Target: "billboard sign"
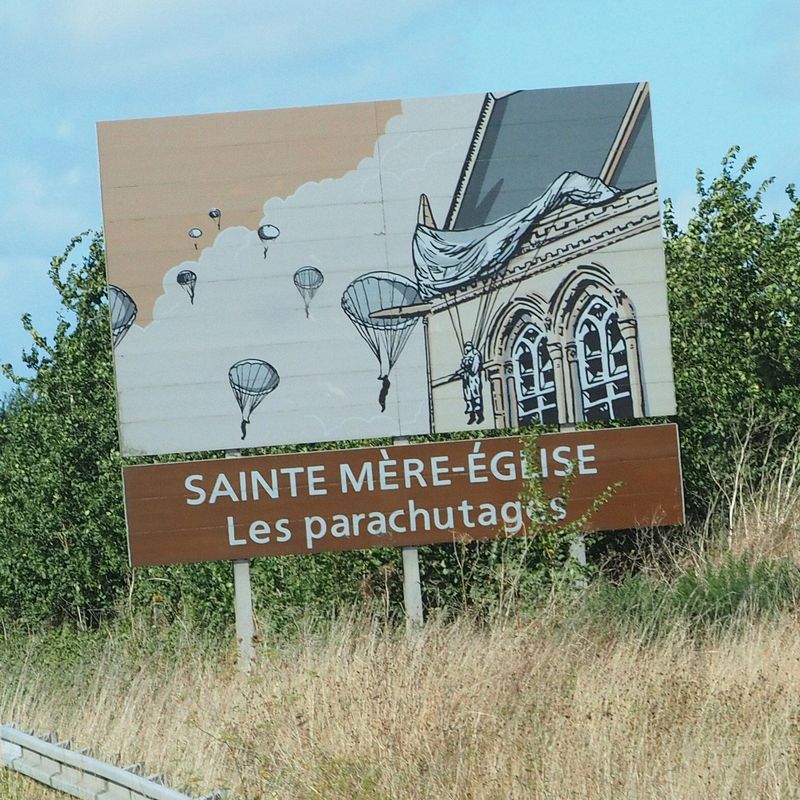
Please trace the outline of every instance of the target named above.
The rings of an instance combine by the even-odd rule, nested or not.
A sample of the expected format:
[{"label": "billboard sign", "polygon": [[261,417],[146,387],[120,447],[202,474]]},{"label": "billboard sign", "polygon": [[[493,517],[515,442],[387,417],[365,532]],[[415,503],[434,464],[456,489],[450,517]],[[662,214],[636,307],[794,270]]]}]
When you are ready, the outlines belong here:
[{"label": "billboard sign", "polygon": [[98,134],[121,445],[127,456],[497,428],[671,414],[675,411],[665,281],[648,86],[638,83],[99,123]]},{"label": "billboard sign", "polygon": [[[136,566],[349,550],[383,546],[418,545],[464,539],[482,539],[534,530],[537,522],[560,524],[581,518],[608,488],[611,496],[588,518],[584,530],[608,530],[683,523],[683,504],[677,430],[673,424],[540,435],[527,457],[534,462],[523,468],[522,443],[518,436],[230,459],[130,466],[123,468],[131,565]],[[541,475],[545,497],[533,513],[521,499],[527,470]]]}]

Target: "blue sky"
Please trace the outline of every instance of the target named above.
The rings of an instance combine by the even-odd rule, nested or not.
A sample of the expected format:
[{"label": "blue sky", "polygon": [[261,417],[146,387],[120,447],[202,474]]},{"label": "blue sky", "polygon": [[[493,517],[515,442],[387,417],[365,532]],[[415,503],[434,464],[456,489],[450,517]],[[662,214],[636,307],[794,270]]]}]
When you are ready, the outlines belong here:
[{"label": "blue sky", "polygon": [[[662,197],[672,197],[683,220],[693,205],[696,167],[715,176],[723,153],[733,144],[759,157],[758,178],[776,176],[776,188],[767,196],[771,208],[786,210],[782,187],[800,180],[800,5],[795,0],[635,2],[631,0],[571,0],[490,2],[473,0],[410,0],[386,5],[369,0],[297,0],[291,3],[208,0],[135,0],[121,5],[101,0],[35,1],[1,6],[0,47],[5,56],[0,108],[0,359],[19,369],[28,338],[18,320],[27,311],[45,336],[55,329],[59,300],[46,275],[51,256],[61,253],[72,234],[102,226],[95,132],[96,121],[422,96],[647,80],[651,82],[656,158]],[[0,393],[9,386],[0,378]]]}]

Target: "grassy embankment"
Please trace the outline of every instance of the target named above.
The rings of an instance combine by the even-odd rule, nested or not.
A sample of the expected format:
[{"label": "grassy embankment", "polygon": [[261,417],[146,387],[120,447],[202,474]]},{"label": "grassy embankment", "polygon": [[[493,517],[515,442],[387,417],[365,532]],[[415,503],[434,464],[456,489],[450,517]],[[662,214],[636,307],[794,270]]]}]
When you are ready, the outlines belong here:
[{"label": "grassy embankment", "polygon": [[[776,468],[772,482],[736,503],[733,532],[618,585],[596,582],[577,600],[549,599],[536,615],[503,612],[490,625],[466,618],[430,623],[420,639],[407,643],[402,632],[359,616],[262,644],[255,673],[247,681],[237,677],[232,652],[179,625],[153,632],[141,622],[94,634],[5,639],[0,666],[0,718],[72,736],[125,763],[140,761],[197,791],[229,786],[234,798],[454,798],[786,798],[800,793],[800,629],[797,624],[800,572],[794,564],[800,539],[800,449]],[[0,795],[7,800],[28,800],[48,795],[0,775]]]}]

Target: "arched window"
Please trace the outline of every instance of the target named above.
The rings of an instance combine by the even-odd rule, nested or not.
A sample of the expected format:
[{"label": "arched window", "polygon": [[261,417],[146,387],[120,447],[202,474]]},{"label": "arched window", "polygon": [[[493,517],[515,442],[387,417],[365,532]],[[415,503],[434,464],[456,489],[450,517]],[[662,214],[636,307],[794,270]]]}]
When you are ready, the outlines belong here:
[{"label": "arched window", "polygon": [[592,296],[577,321],[575,334],[582,406],[584,419],[589,420],[628,418],[634,416],[627,348],[619,327],[618,316],[607,300],[598,296]]},{"label": "arched window", "polygon": [[553,364],[547,346],[547,340],[543,332],[529,322],[518,334],[513,344],[511,353],[518,419],[520,426],[534,422],[554,425],[558,420],[558,413]]}]

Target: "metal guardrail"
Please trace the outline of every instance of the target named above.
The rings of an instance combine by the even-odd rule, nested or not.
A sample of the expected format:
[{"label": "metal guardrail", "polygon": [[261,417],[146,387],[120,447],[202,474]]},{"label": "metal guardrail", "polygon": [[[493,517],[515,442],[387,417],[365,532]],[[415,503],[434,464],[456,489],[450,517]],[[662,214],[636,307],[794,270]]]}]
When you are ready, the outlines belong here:
[{"label": "metal guardrail", "polygon": [[225,792],[217,790],[199,799],[167,786],[163,775],[144,776],[144,767],[140,763],[122,768],[91,757],[86,751],[70,749],[71,742],[59,742],[54,734],[37,737],[17,729],[13,724],[0,726],[0,752],[4,766],[57,790],[84,800],[224,800]]}]

